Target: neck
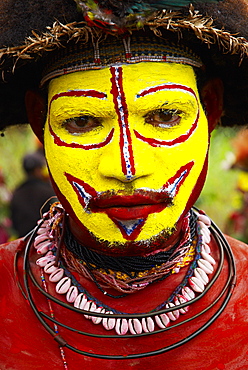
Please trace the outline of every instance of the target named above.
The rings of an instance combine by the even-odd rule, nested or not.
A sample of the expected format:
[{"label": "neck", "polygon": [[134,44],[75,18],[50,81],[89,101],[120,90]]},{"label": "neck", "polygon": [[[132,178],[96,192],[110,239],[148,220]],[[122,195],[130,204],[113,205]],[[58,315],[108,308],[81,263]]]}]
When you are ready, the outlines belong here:
[{"label": "neck", "polygon": [[129,241],[125,243],[121,243],[111,244],[107,241],[97,240],[83,225],[79,225],[69,216],[69,227],[73,235],[78,242],[88,248],[96,252],[108,255],[115,257],[126,256],[146,256],[158,252],[162,250],[165,251],[171,248],[171,246],[178,242],[182,235],[182,227],[183,219],[178,223],[173,233],[168,236],[168,234],[164,233],[154,237],[151,241],[147,242],[148,241],[143,242]]}]

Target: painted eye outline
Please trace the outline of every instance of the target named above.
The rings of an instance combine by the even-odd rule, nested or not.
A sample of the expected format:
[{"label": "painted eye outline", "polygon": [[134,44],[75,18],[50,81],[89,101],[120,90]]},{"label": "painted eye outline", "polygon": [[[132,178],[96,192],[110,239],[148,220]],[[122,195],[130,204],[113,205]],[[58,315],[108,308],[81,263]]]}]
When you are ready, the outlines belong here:
[{"label": "painted eye outline", "polygon": [[[177,109],[161,108],[148,112],[144,117],[146,125],[147,124],[149,124],[156,128],[157,127],[166,129],[174,127],[179,125],[181,121],[182,117],[182,111]],[[168,120],[164,121],[160,120],[158,116],[156,120],[156,118],[159,114],[163,114],[168,116]]]},{"label": "painted eye outline", "polygon": [[[95,116],[85,114],[77,117],[72,117],[64,120],[62,124],[62,125],[69,133],[74,134],[82,134],[93,131],[94,130],[100,127],[102,127],[102,119],[98,117],[93,117]],[[83,124],[81,126],[77,123],[78,121]]]}]

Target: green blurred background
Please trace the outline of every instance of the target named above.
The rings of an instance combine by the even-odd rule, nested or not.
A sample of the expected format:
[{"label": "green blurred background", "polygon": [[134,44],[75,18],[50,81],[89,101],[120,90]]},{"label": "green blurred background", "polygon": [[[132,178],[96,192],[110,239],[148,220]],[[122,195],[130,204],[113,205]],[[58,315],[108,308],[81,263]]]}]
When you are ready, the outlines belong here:
[{"label": "green blurred background", "polygon": [[241,197],[240,193],[236,191],[236,187],[239,171],[237,170],[227,170],[225,167],[228,154],[233,151],[232,140],[238,132],[238,129],[232,128],[223,128],[219,127],[213,132],[210,146],[209,169],[206,181],[202,192],[196,204],[197,207],[204,210],[222,230],[224,230],[227,218],[231,211],[238,209],[241,205]]}]

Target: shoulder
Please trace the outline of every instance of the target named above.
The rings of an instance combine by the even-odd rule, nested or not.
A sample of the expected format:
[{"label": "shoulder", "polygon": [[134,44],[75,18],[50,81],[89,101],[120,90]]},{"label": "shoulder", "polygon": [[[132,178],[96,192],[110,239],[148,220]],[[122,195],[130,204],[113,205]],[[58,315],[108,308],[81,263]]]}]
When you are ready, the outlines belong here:
[{"label": "shoulder", "polygon": [[230,246],[233,253],[236,264],[237,264],[243,267],[243,268],[247,268],[248,262],[248,245],[240,241],[229,236],[225,235],[226,238]]},{"label": "shoulder", "polygon": [[0,272],[2,277],[4,272],[4,271],[8,271],[12,270],[13,272],[13,266],[15,255],[18,251],[22,251],[24,249],[25,245],[25,244],[22,239],[17,239],[17,240],[7,243],[0,245]]},{"label": "shoulder", "polygon": [[247,279],[248,259],[248,245],[242,242],[227,236],[225,236],[230,246],[233,253],[234,261],[236,272],[236,278],[235,285],[230,305],[235,313],[236,319],[240,314],[240,322],[243,322],[244,316],[246,316],[248,311],[248,283]]},{"label": "shoulder", "polygon": [[4,258],[5,255],[6,257],[9,253],[11,255],[14,253],[18,250],[23,250],[25,246],[25,243],[23,242],[23,238],[20,238],[10,242],[6,243],[0,245],[0,260]]}]

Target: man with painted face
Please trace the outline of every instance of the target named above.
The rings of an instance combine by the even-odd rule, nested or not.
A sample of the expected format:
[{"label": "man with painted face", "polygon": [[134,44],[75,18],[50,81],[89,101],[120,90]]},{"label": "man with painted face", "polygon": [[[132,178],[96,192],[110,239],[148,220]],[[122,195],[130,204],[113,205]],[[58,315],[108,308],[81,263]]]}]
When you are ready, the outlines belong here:
[{"label": "man with painted face", "polygon": [[[2,48],[2,77],[9,82],[2,85],[2,127],[28,120],[39,139],[44,144],[47,162],[54,188],[60,203],[55,203],[29,235],[2,248],[2,296],[1,350],[0,364],[2,369],[78,369],[82,367],[110,369],[116,368],[129,369],[243,369],[247,368],[247,283],[245,277],[247,269],[247,246],[224,236],[214,223],[203,212],[192,208],[202,189],[206,175],[210,133],[222,118],[223,125],[246,124],[247,41],[228,32],[244,32],[242,25],[243,20],[232,22],[234,0],[197,2],[194,9],[188,2],[162,1],[156,3],[131,1],[127,3],[111,1],[77,1],[77,11],[73,1],[59,0],[55,5],[45,1],[18,13],[19,39],[8,43],[20,46]],[[21,35],[35,28],[41,30],[21,44]],[[205,14],[219,14],[215,29]],[[14,107],[12,111],[3,103],[11,94]],[[9,26],[14,13],[8,15],[8,2],[4,8]],[[36,18],[46,6],[47,19]],[[242,15],[246,14],[246,1],[241,1]],[[14,62],[14,76],[9,76],[10,64]],[[7,29],[0,44],[7,45]],[[33,22],[23,25],[24,15]],[[27,117],[23,109],[24,93]],[[53,24],[50,20],[55,18],[59,21]],[[51,26],[46,32],[43,25]]]}]

